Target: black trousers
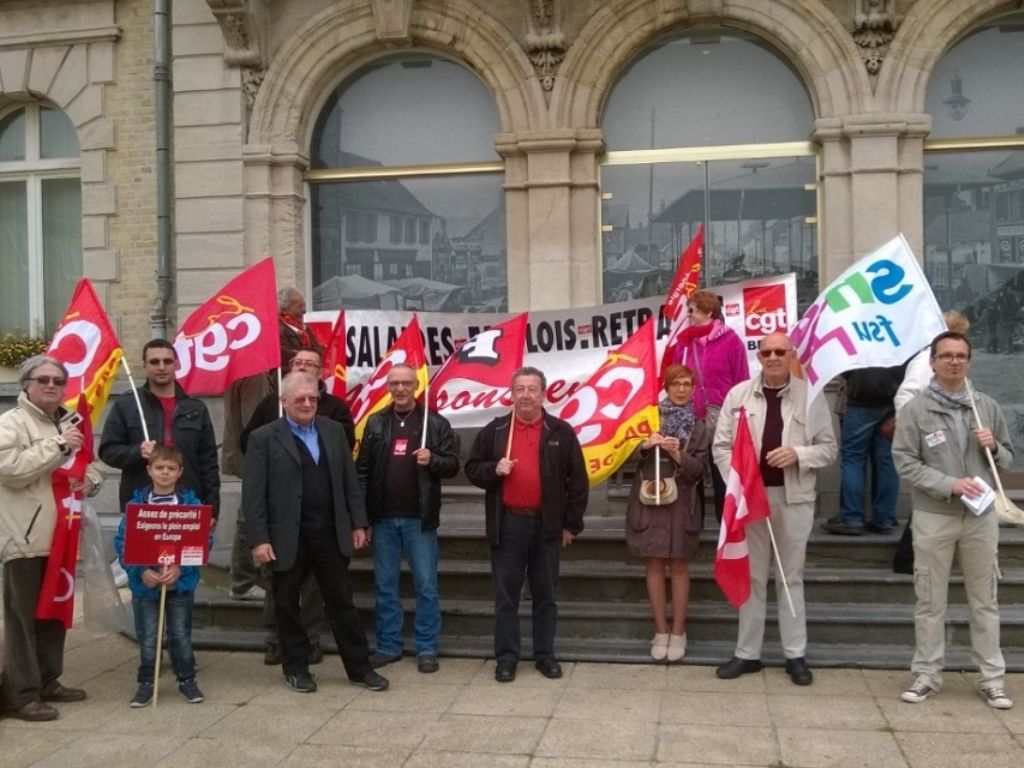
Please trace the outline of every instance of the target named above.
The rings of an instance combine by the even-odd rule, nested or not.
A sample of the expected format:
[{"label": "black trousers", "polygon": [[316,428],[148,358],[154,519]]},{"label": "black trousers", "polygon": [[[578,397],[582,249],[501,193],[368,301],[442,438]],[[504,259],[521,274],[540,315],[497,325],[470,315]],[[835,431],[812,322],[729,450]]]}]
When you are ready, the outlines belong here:
[{"label": "black trousers", "polygon": [[48,559],[47,557],[13,559],[4,564],[4,588],[3,593],[5,654],[2,682],[4,702],[8,708],[19,708],[33,701],[40,700],[43,692],[52,688],[63,672],[63,660],[66,630],[62,622],[51,620],[36,620],[34,614]]},{"label": "black trousers", "polygon": [[358,680],[370,670],[368,643],[358,612],[353,602],[351,582],[348,574],[349,559],[341,553],[333,534],[308,535],[300,532],[295,564],[288,571],[273,571],[273,587],[277,626],[283,657],[283,670],[285,674],[308,672],[310,643],[303,625],[300,605],[303,583],[311,572],[319,586],[325,603],[327,618],[349,679]]}]

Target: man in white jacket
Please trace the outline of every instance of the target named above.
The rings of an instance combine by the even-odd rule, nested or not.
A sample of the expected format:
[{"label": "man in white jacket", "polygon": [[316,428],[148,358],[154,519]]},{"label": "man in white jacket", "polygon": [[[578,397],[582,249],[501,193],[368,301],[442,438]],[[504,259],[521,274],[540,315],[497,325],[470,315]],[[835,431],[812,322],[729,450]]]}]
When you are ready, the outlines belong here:
[{"label": "man in white jacket", "polygon": [[[758,354],[762,365],[761,375],[733,387],[725,398],[713,443],[713,458],[725,478],[729,474],[737,413],[742,406],[746,411],[771,509],[772,526],[796,616],[785,606],[779,609],[779,624],[787,672],[795,685],[810,685],[814,680],[805,658],[807,640],[803,588],[803,574],[807,543],[814,521],[817,470],[836,461],[837,449],[830,410],[821,396],[807,405],[807,383],[791,375],[792,345],[787,335],[775,332],[761,340]],[[767,578],[772,559],[767,522],[762,520],[748,525],[745,530],[751,570],[751,596],[740,609],[738,638],[734,658],[717,668],[718,678],[729,679],[760,670],[766,611]]]}]

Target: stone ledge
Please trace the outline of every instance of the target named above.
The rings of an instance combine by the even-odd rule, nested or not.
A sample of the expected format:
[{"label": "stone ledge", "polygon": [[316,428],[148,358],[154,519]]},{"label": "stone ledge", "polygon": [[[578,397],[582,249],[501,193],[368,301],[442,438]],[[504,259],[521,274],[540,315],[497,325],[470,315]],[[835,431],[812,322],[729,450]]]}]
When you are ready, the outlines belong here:
[{"label": "stone ledge", "polygon": [[115,42],[120,39],[122,32],[121,28],[115,25],[85,30],[72,30],[64,32],[48,32],[22,35],[0,36],[0,51],[25,48],[37,46],[69,46],[81,43],[106,42]]}]

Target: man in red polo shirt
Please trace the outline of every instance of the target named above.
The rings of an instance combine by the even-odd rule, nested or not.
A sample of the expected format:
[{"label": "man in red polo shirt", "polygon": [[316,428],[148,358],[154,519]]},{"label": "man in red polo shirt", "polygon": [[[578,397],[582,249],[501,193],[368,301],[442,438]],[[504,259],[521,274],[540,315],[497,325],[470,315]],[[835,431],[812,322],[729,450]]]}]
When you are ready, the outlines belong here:
[{"label": "man in red polo shirt", "polygon": [[486,533],[491,546],[492,574],[495,592],[495,679],[499,682],[513,682],[520,653],[519,600],[524,580],[528,578],[532,600],[533,652],[537,668],[546,678],[560,678],[563,672],[553,653],[558,613],[554,595],[558,578],[560,547],[567,547],[584,528],[583,519],[590,490],[581,446],[570,424],[543,411],[546,388],[545,375],[537,368],[525,367],[514,372],[511,387],[514,405],[512,414],[494,419],[478,433],[464,471],[471,482],[486,490]]}]

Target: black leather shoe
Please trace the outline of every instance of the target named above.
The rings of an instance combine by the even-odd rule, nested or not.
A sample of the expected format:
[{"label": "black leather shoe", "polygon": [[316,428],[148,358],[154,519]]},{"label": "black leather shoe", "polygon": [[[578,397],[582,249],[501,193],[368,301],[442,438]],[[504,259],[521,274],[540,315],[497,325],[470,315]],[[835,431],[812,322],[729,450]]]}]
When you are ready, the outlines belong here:
[{"label": "black leather shoe", "polygon": [[86,692],[81,689],[66,687],[58,682],[56,682],[47,690],[42,693],[41,698],[44,702],[52,702],[67,703],[83,701],[87,698]]},{"label": "black leather shoe", "polygon": [[827,520],[820,526],[822,530],[828,533],[836,535],[857,536],[861,536],[864,531],[862,526],[845,523],[840,517],[834,517]]},{"label": "black leather shoe", "polygon": [[547,678],[552,679],[558,679],[562,677],[562,669],[559,663],[553,658],[547,658],[536,661],[535,665],[536,669]]},{"label": "black leather shoe", "polygon": [[371,691],[377,692],[386,690],[389,686],[389,681],[377,672],[371,669],[360,678],[350,681],[355,684],[360,685]]},{"label": "black leather shoe", "polygon": [[314,665],[322,663],[324,657],[324,653],[320,644],[318,643],[311,643],[308,656],[308,662],[310,665]]},{"label": "black leather shoe", "polygon": [[495,680],[500,683],[508,683],[514,681],[516,674],[516,662],[508,660],[498,660],[495,669]]},{"label": "black leather shoe", "polygon": [[436,655],[424,654],[418,657],[417,662],[417,668],[419,672],[427,674],[437,672],[439,669],[439,665]]},{"label": "black leather shoe", "polygon": [[266,646],[266,648],[263,661],[265,665],[272,666],[280,665],[283,661],[281,649],[279,645],[275,643],[271,643]]},{"label": "black leather shoe", "polygon": [[813,680],[813,675],[806,662],[805,658],[801,657],[786,660],[785,669],[794,684],[802,686],[808,686],[812,684]]},{"label": "black leather shoe", "polygon": [[865,523],[864,530],[868,532],[883,535],[893,535],[896,531],[896,526],[883,526],[872,522],[874,521]]},{"label": "black leather shoe", "polygon": [[301,693],[314,693],[317,689],[317,685],[312,676],[307,672],[300,672],[293,674],[288,674],[284,675],[286,684],[294,690]]},{"label": "black leather shoe", "polygon": [[734,679],[744,674],[754,673],[762,670],[763,666],[760,660],[750,660],[734,657],[716,669],[716,674],[719,679]]},{"label": "black leather shoe", "polygon": [[398,661],[402,658],[402,653],[394,654],[388,654],[377,651],[370,655],[369,662],[372,668],[376,669]]},{"label": "black leather shoe", "polygon": [[59,714],[58,710],[40,701],[32,701],[18,708],[8,710],[4,713],[10,717],[26,721],[33,722],[51,721],[59,718]]}]

